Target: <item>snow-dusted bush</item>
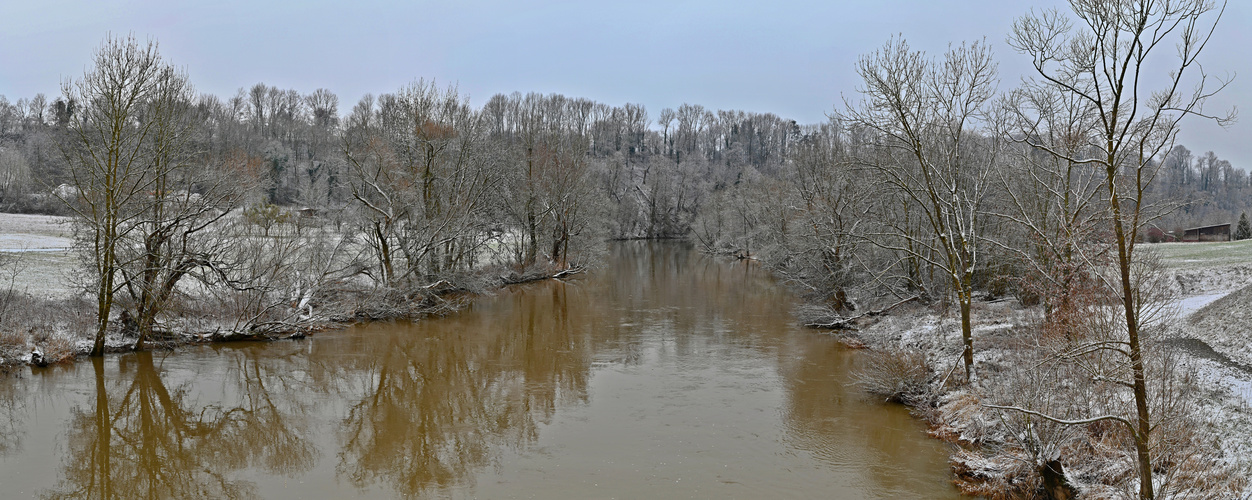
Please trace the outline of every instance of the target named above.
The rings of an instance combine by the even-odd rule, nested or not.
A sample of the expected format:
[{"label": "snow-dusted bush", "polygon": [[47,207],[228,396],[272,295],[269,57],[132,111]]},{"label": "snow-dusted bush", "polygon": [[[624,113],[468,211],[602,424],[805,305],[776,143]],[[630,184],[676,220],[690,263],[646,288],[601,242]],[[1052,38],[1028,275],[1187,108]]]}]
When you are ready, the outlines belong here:
[{"label": "snow-dusted bush", "polygon": [[915,349],[896,351],[875,349],[868,352],[865,357],[865,365],[856,373],[856,382],[864,390],[872,394],[884,397],[888,401],[907,403],[915,401],[926,394],[928,390],[928,382],[931,372],[925,353]]}]

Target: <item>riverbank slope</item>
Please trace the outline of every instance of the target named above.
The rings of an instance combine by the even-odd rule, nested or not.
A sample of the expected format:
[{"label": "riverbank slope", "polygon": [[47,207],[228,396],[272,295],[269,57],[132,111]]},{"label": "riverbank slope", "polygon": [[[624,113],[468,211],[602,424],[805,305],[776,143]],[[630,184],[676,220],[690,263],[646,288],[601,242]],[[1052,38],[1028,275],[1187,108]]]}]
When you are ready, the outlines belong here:
[{"label": "riverbank slope", "polygon": [[[1094,382],[1084,391],[1057,388],[1057,380],[1092,380],[1105,375],[1095,372],[1077,372],[1094,366],[1062,363],[1046,353],[1063,344],[1040,334],[1042,311],[1007,298],[974,304],[975,377],[965,385],[961,365],[960,317],[936,307],[907,302],[878,317],[862,317],[851,330],[834,330],[851,344],[869,347],[861,384],[872,392],[910,404],[930,425],[933,436],[957,444],[951,459],[962,490],[977,495],[1024,497],[1042,492],[1047,482],[1047,464],[1063,470],[1063,477],[1080,497],[1100,498],[1133,492],[1137,481],[1124,432],[1103,422],[1064,426],[1019,412],[988,408],[989,404],[1017,406],[1071,421],[1118,411],[1123,394]],[[1158,489],[1203,498],[1245,498],[1251,495],[1252,455],[1252,333],[1252,241],[1228,243],[1145,245],[1160,258],[1173,299],[1163,312],[1173,316],[1153,331],[1153,362],[1169,373],[1157,373],[1154,414],[1160,414],[1162,430],[1156,452],[1161,468]]]}]

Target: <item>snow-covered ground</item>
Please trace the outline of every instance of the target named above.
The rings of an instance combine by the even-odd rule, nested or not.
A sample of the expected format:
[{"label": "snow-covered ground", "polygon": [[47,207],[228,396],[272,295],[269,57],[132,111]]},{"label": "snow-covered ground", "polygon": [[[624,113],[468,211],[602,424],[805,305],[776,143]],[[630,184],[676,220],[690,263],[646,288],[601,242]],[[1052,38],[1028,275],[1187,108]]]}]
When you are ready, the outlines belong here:
[{"label": "snow-covered ground", "polygon": [[[1222,459],[1246,478],[1252,478],[1252,241],[1241,242],[1141,246],[1156,254],[1169,276],[1178,320],[1168,331],[1167,345],[1183,354],[1188,366],[1193,367],[1199,381],[1193,395],[1198,403],[1196,425],[1202,426],[1203,438],[1222,450]],[[859,340],[870,346],[922,351],[938,378],[961,377],[960,357],[961,349],[959,314],[936,315],[936,309],[908,305],[864,327],[858,332]],[[956,389],[945,397],[959,399],[975,392],[980,397],[995,385],[997,374],[1012,372],[1014,344],[1021,345],[1015,326],[1033,323],[1039,320],[1037,308],[1024,308],[1012,300],[997,303],[975,302],[973,314],[976,370],[988,378],[976,380],[973,389]],[[980,433],[995,426],[993,415],[972,412],[963,426],[954,424],[955,437],[977,443]],[[1238,498],[1252,498],[1251,490],[1242,492]]]},{"label": "snow-covered ground", "polygon": [[69,248],[73,242],[69,239],[60,237],[30,234],[0,234],[0,252],[15,253],[41,251],[63,251]]},{"label": "snow-covered ground", "polygon": [[1252,239],[1234,242],[1157,244],[1145,246],[1160,257],[1162,264],[1172,272],[1177,286],[1179,320],[1170,343],[1184,353],[1190,365],[1194,366],[1201,381],[1199,399],[1210,434],[1229,457],[1243,461],[1240,465],[1245,474],[1252,476]]},{"label": "snow-covered ground", "polygon": [[55,216],[0,213],[0,250],[19,251],[30,249],[65,249],[70,247],[72,243],[72,235],[68,218]]},{"label": "snow-covered ground", "polygon": [[1185,317],[1205,307],[1209,304],[1230,294],[1229,290],[1192,296],[1181,299],[1177,302],[1178,314]]},{"label": "snow-covered ground", "polygon": [[1242,457],[1244,471],[1252,476],[1252,284],[1245,280],[1245,286],[1228,293],[1217,292],[1192,296],[1182,299],[1184,312],[1177,330],[1178,339],[1177,344],[1197,368],[1204,387],[1209,390],[1199,396],[1206,411],[1211,433],[1229,457]]},{"label": "snow-covered ground", "polygon": [[1185,326],[1180,329],[1180,336],[1196,339],[1204,342],[1215,350],[1242,364],[1252,366],[1252,345],[1248,345],[1252,338],[1252,287],[1244,287],[1212,301],[1186,317]]},{"label": "snow-covered ground", "polygon": [[1149,246],[1174,275],[1178,296],[1179,326],[1173,330],[1176,338],[1171,341],[1196,369],[1203,390],[1198,394],[1210,434],[1224,451],[1225,455],[1243,461],[1240,465],[1245,473],[1252,476],[1252,239],[1234,242],[1161,244]]},{"label": "snow-covered ground", "polygon": [[[1234,242],[1157,244],[1147,246],[1161,258],[1161,262],[1172,272],[1177,289],[1180,325],[1174,332],[1184,346],[1189,341],[1200,341],[1215,354],[1199,354],[1203,349],[1183,349],[1191,356],[1216,365],[1212,370],[1206,369],[1209,375],[1223,379],[1222,385],[1226,385],[1247,404],[1252,403],[1252,326],[1252,239]],[[1252,426],[1241,433],[1252,442]],[[1214,355],[1230,361],[1223,363],[1212,361]],[[1235,369],[1240,365],[1251,368],[1247,370]]]},{"label": "snow-covered ground", "polygon": [[0,213],[0,289],[20,291],[39,297],[64,298],[72,294],[73,285],[69,275],[75,267],[76,260],[70,249],[73,243],[68,217]]},{"label": "snow-covered ground", "polygon": [[1180,243],[1166,243],[1139,245],[1137,249],[1147,249],[1158,255],[1167,267],[1183,270],[1226,267],[1227,266],[1252,264],[1252,239],[1230,242]]}]

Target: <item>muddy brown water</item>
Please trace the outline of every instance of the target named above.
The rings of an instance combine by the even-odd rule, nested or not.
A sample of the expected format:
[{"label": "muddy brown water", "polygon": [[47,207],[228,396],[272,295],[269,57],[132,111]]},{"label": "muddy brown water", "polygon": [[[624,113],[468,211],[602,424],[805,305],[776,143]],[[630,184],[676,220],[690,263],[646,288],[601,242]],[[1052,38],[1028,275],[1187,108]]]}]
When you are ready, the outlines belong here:
[{"label": "muddy brown water", "polygon": [[611,244],[607,266],[577,280],[523,285],[482,299],[452,316],[413,323],[374,323],[296,341],[192,347],[173,352],[138,353],[26,372],[0,379],[0,497],[365,498],[958,498],[946,461],[946,445],[926,437],[921,426],[901,407],[882,404],[860,395],[850,382],[859,357],[825,335],[797,327],[790,314],[795,299],[752,264],[704,258],[682,244],[636,243]]}]

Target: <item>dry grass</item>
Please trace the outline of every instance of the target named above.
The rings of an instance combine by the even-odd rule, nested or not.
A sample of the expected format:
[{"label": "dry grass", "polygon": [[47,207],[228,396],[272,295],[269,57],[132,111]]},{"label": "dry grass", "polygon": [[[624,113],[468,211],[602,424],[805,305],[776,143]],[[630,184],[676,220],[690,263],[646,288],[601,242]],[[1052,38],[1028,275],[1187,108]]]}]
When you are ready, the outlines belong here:
[{"label": "dry grass", "polygon": [[15,359],[25,353],[28,348],[28,338],[26,334],[13,329],[0,326],[0,361],[11,359]]},{"label": "dry grass", "polygon": [[36,346],[42,353],[47,363],[54,364],[69,361],[75,358],[78,354],[75,341],[64,334],[54,334],[49,336],[41,342],[36,342]]},{"label": "dry grass", "polygon": [[40,350],[46,359],[54,363],[72,359],[78,354],[76,345],[79,336],[90,330],[94,316],[90,304],[78,299],[49,299],[14,293],[0,294],[0,364],[13,364],[30,353],[32,348]]},{"label": "dry grass", "polygon": [[977,452],[965,449],[958,449],[951,458],[953,470],[958,479],[956,484],[963,494],[993,500],[1025,499],[1034,498],[1042,483],[1039,472],[1021,454],[1010,452],[987,456]]}]

